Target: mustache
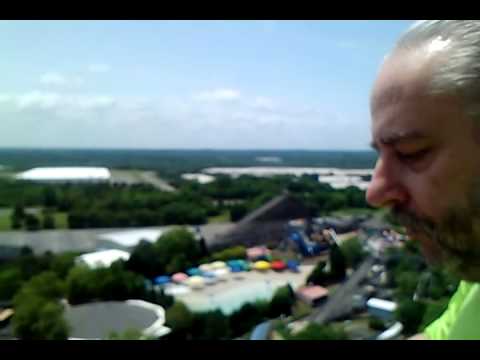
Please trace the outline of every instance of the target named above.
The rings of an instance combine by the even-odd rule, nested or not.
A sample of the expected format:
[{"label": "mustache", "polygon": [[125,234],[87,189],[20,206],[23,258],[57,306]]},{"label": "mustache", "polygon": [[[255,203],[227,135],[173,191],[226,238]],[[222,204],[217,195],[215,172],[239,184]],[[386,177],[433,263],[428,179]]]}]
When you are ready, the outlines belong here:
[{"label": "mustache", "polygon": [[433,221],[427,218],[418,215],[412,211],[398,207],[395,207],[390,210],[391,215],[394,219],[397,222],[401,225],[410,229],[416,232],[423,232],[427,234],[432,234],[436,231],[436,227]]}]

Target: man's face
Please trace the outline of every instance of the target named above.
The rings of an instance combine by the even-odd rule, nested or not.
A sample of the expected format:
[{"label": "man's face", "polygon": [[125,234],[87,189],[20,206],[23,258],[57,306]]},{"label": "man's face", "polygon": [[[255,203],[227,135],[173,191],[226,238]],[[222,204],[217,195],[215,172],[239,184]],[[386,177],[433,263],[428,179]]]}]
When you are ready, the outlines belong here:
[{"label": "man's face", "polygon": [[427,88],[433,61],[421,53],[397,53],[385,63],[381,70],[374,87],[371,103],[372,127],[372,145],[378,150],[379,156],[367,195],[367,201],[374,206],[387,206],[407,228],[409,235],[419,241],[425,256],[430,263],[443,263],[467,280],[480,280],[480,186],[480,145],[478,141],[479,126],[466,116],[458,97],[443,95],[428,95]]}]

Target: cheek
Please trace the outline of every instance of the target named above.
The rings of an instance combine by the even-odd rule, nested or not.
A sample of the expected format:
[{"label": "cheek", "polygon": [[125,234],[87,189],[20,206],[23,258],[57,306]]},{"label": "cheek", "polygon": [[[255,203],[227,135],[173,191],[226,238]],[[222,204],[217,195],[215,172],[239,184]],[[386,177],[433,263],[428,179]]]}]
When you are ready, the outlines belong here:
[{"label": "cheek", "polygon": [[426,217],[434,221],[441,218],[447,211],[451,202],[450,196],[447,190],[448,186],[447,182],[441,181],[439,177],[423,175],[419,176],[411,177],[407,185],[410,199],[410,207],[417,215]]}]

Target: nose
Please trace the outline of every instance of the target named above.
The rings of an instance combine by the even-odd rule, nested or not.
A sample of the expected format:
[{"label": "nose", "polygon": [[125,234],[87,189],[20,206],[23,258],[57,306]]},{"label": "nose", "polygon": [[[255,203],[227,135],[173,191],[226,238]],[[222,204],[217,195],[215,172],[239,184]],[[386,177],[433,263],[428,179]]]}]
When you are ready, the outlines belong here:
[{"label": "nose", "polygon": [[375,207],[383,207],[404,204],[408,198],[408,194],[401,182],[400,173],[393,164],[389,164],[386,159],[379,158],[376,164],[372,178],[366,194],[366,199],[369,204]]}]

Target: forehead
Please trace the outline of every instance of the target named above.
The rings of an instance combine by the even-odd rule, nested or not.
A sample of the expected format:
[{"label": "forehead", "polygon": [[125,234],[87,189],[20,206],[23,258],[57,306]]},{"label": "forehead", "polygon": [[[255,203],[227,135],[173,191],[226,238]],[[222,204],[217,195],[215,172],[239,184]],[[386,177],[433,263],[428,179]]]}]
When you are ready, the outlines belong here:
[{"label": "forehead", "polygon": [[374,139],[382,137],[390,137],[406,133],[419,133],[426,134],[438,132],[444,127],[446,120],[452,117],[452,106],[456,107],[452,100],[441,96],[430,96],[428,89],[431,71],[431,64],[424,58],[409,54],[402,56],[395,56],[384,64],[376,80],[372,94],[371,100],[372,132]]}]

